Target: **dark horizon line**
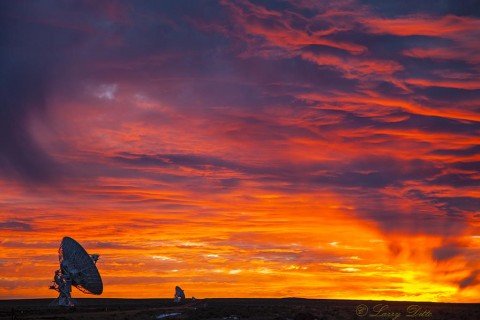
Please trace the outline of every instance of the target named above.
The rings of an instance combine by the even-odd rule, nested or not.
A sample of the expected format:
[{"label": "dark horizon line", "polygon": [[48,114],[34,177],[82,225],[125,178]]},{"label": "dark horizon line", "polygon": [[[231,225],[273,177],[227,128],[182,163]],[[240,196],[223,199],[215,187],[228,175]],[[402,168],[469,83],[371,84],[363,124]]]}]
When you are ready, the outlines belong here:
[{"label": "dark horizon line", "polygon": [[[213,300],[289,300],[297,300],[320,301],[340,301],[363,302],[381,302],[404,303],[450,304],[468,305],[469,304],[480,304],[480,301],[476,302],[446,302],[424,301],[402,300],[371,299],[347,299],[319,298],[288,297],[208,297],[204,298],[195,298],[196,301]],[[144,300],[148,301],[157,300],[172,300],[174,299],[169,297],[157,298],[139,298],[93,297],[75,297],[74,300],[123,300],[121,301],[130,300],[139,301]],[[49,297],[43,298],[22,298],[0,299],[0,303],[11,301],[29,301],[52,300],[55,298]],[[191,301],[193,298],[186,298],[187,301]]]}]

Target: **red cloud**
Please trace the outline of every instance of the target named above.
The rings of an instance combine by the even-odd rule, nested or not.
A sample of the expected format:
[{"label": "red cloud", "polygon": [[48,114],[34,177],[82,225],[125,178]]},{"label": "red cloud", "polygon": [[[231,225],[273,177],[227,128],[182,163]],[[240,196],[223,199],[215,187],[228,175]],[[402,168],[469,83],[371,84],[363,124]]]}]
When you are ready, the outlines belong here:
[{"label": "red cloud", "polygon": [[334,40],[327,37],[327,36],[346,29],[350,28],[346,26],[337,26],[332,23],[330,27],[315,31],[309,31],[304,28],[294,26],[298,23],[305,26],[314,23],[316,19],[321,21],[322,17],[315,17],[310,20],[300,15],[288,12],[283,12],[271,11],[247,1],[242,1],[238,3],[228,2],[222,2],[231,12],[232,16],[242,29],[243,28],[249,35],[262,36],[269,44],[290,50],[296,50],[309,45],[322,45],[338,49],[344,50],[352,54],[359,54],[366,51],[366,47],[352,42]]},{"label": "red cloud", "polygon": [[364,18],[360,20],[370,33],[391,34],[401,36],[421,35],[450,38],[455,37],[456,34],[469,33],[478,33],[480,29],[480,20],[469,17],[461,17],[450,15],[441,17],[425,16],[417,16],[419,15],[388,19],[373,17]]},{"label": "red cloud", "polygon": [[470,43],[467,45],[460,45],[453,47],[422,48],[414,48],[405,50],[401,53],[406,56],[411,57],[423,59],[444,60],[462,60],[474,64],[480,63],[480,59],[478,54],[480,47],[475,47],[475,45]]},{"label": "red cloud", "polygon": [[330,66],[340,70],[344,73],[347,78],[356,78],[360,76],[372,74],[383,74],[388,75],[403,70],[402,65],[397,62],[389,60],[383,60],[363,59],[359,57],[350,57],[342,58],[337,56],[320,54],[317,55],[309,52],[301,53],[302,58],[313,62],[320,66]]}]

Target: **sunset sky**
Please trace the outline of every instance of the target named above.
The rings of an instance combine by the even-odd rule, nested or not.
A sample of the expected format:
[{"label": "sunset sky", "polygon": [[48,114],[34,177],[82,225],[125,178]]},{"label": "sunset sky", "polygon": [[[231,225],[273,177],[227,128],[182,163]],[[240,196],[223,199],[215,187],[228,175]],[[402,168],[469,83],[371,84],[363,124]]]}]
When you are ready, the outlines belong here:
[{"label": "sunset sky", "polygon": [[[58,266],[57,249],[63,236],[73,237],[90,252],[101,255],[97,265],[104,281],[104,297],[173,297],[175,285],[181,286],[188,297],[285,297],[480,302],[480,37],[480,7],[477,0],[402,0],[396,1],[350,0],[322,1],[309,0],[99,1],[20,1],[0,1],[0,299],[52,297],[59,295],[48,287]],[[72,297],[89,297],[74,288]]]}]

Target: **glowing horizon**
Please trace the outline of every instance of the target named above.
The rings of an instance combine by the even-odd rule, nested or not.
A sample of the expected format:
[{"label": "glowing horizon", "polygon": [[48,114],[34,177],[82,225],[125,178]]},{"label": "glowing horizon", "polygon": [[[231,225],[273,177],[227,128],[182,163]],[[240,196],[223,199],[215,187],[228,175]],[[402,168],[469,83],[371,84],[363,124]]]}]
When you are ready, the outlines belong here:
[{"label": "glowing horizon", "polygon": [[[472,4],[447,1],[440,5],[407,1],[386,4],[365,0],[328,1],[290,0],[279,1],[221,0],[206,2],[157,1],[73,2],[58,7],[48,2],[16,2],[0,4],[0,19],[6,45],[0,52],[2,70],[0,124],[0,299],[54,297],[58,294],[48,287],[58,266],[57,249],[64,235],[76,239],[88,252],[101,254],[97,265],[104,282],[103,297],[136,298],[173,297],[175,285],[182,287],[188,297],[286,297],[458,302],[479,302],[480,290],[480,44],[480,10]],[[95,297],[73,290],[73,298]]]}]

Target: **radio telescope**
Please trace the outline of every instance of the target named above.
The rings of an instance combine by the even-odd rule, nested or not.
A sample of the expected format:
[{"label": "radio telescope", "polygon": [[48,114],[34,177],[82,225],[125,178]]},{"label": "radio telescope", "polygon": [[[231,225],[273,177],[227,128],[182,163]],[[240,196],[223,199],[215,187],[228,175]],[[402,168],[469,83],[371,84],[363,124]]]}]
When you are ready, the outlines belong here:
[{"label": "radio telescope", "polygon": [[99,255],[95,254],[89,255],[81,245],[73,239],[69,237],[64,237],[60,245],[58,252],[59,256],[60,268],[56,270],[53,283],[49,288],[59,292],[59,297],[50,304],[52,306],[74,306],[75,302],[71,297],[72,285],[81,291],[87,294],[101,295],[103,291],[103,283],[96,265]]},{"label": "radio telescope", "polygon": [[182,289],[178,286],[176,286],[175,289],[174,302],[183,302],[185,299],[185,294],[183,289]]}]

